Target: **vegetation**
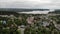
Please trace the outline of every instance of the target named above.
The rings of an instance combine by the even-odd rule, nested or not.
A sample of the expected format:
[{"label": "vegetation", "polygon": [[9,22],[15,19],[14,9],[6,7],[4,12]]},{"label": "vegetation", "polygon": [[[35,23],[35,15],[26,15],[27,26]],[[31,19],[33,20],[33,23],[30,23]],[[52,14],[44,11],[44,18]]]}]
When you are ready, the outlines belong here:
[{"label": "vegetation", "polygon": [[[0,34],[21,34],[21,30],[19,30],[18,26],[25,25],[23,26],[27,26],[23,28],[25,28],[24,33],[25,34],[60,34],[60,30],[57,29],[53,23],[53,21],[56,21],[57,25],[58,24],[60,23],[60,15],[56,16],[50,16],[46,17],[48,18],[47,20],[45,16],[47,15],[42,15],[36,14],[38,15],[33,15],[29,14],[31,15],[27,14],[29,15],[23,14],[20,15],[21,18],[17,17],[16,18],[12,17],[8,18],[9,17],[0,17]],[[32,24],[27,24],[29,23],[25,20],[29,17],[32,17],[30,16],[34,16],[34,20],[33,20]],[[41,22],[45,22],[45,21],[49,23],[51,23],[47,26],[43,26],[43,23]],[[6,23],[3,22],[6,21]],[[52,21],[49,20],[54,20]],[[13,18],[13,19],[12,20],[12,18]]]}]

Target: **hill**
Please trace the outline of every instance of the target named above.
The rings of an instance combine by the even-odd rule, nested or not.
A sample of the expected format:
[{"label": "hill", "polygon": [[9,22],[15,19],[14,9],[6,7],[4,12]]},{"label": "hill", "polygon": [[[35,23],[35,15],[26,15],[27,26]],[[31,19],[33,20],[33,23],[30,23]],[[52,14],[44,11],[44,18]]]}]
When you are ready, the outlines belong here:
[{"label": "hill", "polygon": [[27,11],[25,12],[32,11],[45,11],[50,9],[25,9],[13,8],[0,8],[0,11],[11,11],[18,12],[22,12]]},{"label": "hill", "polygon": [[52,12],[49,12],[49,14],[52,13],[56,14],[60,14],[60,10],[58,9]]}]

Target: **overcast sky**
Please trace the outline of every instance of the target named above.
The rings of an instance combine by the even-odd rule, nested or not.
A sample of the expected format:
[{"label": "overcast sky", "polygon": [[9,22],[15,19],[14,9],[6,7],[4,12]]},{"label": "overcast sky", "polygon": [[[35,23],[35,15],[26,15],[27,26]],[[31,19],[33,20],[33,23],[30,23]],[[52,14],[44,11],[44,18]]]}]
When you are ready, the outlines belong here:
[{"label": "overcast sky", "polygon": [[0,0],[0,8],[43,8],[56,9],[60,9],[60,0]]}]

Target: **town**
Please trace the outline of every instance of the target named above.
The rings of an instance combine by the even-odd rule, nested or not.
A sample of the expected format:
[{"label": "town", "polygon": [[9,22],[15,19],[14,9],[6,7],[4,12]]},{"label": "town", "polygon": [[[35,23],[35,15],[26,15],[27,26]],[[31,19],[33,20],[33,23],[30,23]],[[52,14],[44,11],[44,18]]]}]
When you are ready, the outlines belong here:
[{"label": "town", "polygon": [[[50,12],[47,9],[48,13],[47,14],[45,12],[42,13],[43,14],[39,13],[39,11],[38,12],[32,13],[31,11],[30,13],[27,12],[26,14],[25,12],[20,12],[18,11],[18,12],[12,12],[12,11],[0,11],[0,34],[60,34],[60,15],[59,12],[58,13],[55,13],[55,11],[52,12]],[[34,10],[33,10],[34,11]],[[44,11],[44,10],[43,11]],[[46,11],[46,10],[45,10]]]}]

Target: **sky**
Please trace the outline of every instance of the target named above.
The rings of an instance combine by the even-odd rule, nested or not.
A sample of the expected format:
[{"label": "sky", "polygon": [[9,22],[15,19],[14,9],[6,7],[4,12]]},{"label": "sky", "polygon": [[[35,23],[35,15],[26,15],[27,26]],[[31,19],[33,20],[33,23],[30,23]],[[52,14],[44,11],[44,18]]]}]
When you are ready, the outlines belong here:
[{"label": "sky", "polygon": [[0,0],[0,8],[27,8],[38,9],[38,8],[41,9],[41,8],[46,9],[60,9],[60,0]]}]

